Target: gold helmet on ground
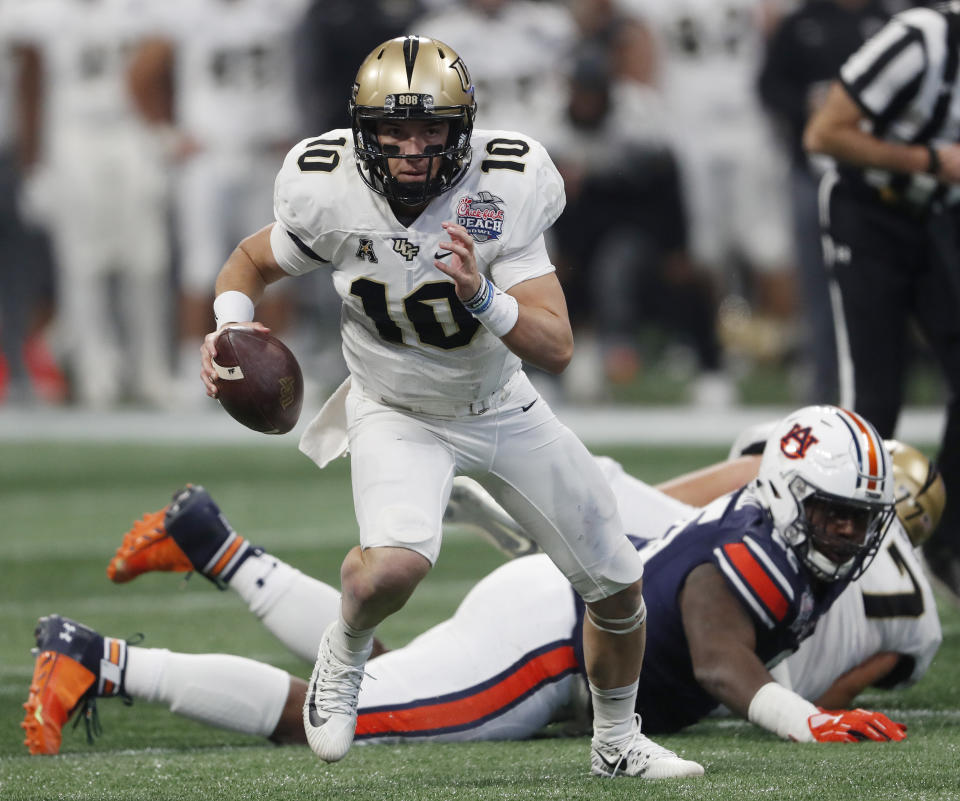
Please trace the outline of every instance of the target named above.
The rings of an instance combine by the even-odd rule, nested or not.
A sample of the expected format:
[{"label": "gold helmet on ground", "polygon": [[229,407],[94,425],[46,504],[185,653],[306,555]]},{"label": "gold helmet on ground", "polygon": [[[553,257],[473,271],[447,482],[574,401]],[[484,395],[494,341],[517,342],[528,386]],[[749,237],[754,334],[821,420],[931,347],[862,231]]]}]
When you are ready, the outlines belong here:
[{"label": "gold helmet on ground", "polygon": [[[422,36],[406,36],[388,40],[373,50],[359,67],[349,105],[358,169],[363,180],[375,191],[393,200],[410,205],[422,203],[450,189],[461,179],[471,160],[470,140],[476,109],[474,90],[466,66],[454,50],[442,42]],[[378,121],[391,119],[414,120],[441,120],[450,123],[445,145],[427,147],[424,153],[402,156],[398,153],[385,153],[378,141],[376,126]],[[388,158],[429,158],[428,179],[420,185],[403,185],[390,174]],[[435,158],[441,161],[435,177],[432,168]]]},{"label": "gold helmet on ground", "polygon": [[892,472],[894,480],[895,507],[897,515],[914,546],[919,546],[929,538],[939,523],[946,501],[946,493],[943,480],[936,466],[917,449],[895,440],[886,440],[885,445],[892,458]]}]

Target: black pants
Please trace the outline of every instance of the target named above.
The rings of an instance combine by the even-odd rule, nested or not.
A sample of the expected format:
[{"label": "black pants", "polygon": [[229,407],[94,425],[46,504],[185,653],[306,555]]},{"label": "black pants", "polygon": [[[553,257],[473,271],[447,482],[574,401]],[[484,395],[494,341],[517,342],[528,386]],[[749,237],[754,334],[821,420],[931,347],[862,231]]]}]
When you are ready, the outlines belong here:
[{"label": "black pants", "polygon": [[948,501],[945,513],[931,547],[946,548],[960,555],[960,245],[957,228],[960,218],[955,211],[921,216],[864,196],[840,181],[830,193],[824,232],[828,235],[825,258],[834,297],[834,314],[837,331],[841,405],[851,407],[872,422],[884,438],[893,437],[903,401],[910,350],[909,325],[916,323],[941,367],[948,392],[947,420],[937,461],[946,485]]}]

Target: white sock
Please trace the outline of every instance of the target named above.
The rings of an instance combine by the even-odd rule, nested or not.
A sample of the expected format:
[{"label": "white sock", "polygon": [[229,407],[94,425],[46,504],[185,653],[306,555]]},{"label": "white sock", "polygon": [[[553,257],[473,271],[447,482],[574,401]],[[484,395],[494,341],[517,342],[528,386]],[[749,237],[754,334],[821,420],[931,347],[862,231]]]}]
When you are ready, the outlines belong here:
[{"label": "white sock", "polygon": [[345,622],[341,613],[338,620],[338,625],[332,629],[330,637],[330,647],[334,655],[343,662],[357,667],[364,664],[372,651],[374,628],[364,629],[355,629]]},{"label": "white sock", "polygon": [[243,733],[269,737],[277,727],[289,693],[290,679],[288,674],[277,668],[242,657],[220,654],[195,655],[172,652],[166,649],[152,649],[129,646],[124,687],[129,695],[146,701],[165,703],[173,713],[217,727]]},{"label": "white sock", "polygon": [[340,595],[334,588],[308,576],[272,555],[265,552],[250,555],[240,566],[227,585],[238,594],[272,634],[280,640],[288,649],[309,663],[315,661],[321,637],[325,629],[339,615]]},{"label": "white sock", "polygon": [[620,688],[600,689],[590,683],[594,720],[594,739],[612,742],[632,732],[639,680],[632,684]]}]

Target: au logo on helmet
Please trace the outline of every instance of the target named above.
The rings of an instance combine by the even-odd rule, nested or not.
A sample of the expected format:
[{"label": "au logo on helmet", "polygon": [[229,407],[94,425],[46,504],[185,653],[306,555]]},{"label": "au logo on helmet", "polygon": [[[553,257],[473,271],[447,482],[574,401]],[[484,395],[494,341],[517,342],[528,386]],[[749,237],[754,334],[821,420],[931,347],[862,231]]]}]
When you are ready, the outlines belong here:
[{"label": "au logo on helmet", "polygon": [[802,427],[799,423],[795,423],[789,432],[781,438],[781,451],[788,459],[801,459],[805,457],[807,451],[811,446],[819,441],[817,437],[813,436],[811,427]]}]

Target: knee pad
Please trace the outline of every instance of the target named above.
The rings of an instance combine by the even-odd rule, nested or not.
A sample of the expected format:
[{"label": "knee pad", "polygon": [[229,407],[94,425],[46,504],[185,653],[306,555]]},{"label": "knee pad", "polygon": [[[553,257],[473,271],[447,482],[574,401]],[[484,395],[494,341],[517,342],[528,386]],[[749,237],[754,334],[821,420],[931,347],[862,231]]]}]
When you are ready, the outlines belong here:
[{"label": "knee pad", "polygon": [[401,547],[417,546],[432,539],[435,535],[430,519],[421,509],[411,505],[393,505],[383,509],[376,521],[377,537]]},{"label": "knee pad", "polygon": [[442,537],[442,531],[438,517],[435,524],[423,511],[413,506],[395,505],[381,510],[368,529],[361,528],[360,537],[361,547],[365,549],[375,547],[399,547],[418,553],[434,565],[439,554]]},{"label": "knee pad", "polygon": [[618,635],[630,634],[638,630],[646,622],[646,607],[643,598],[641,597],[639,606],[634,614],[624,618],[614,619],[601,617],[595,614],[589,606],[585,609],[593,626],[601,631]]}]

